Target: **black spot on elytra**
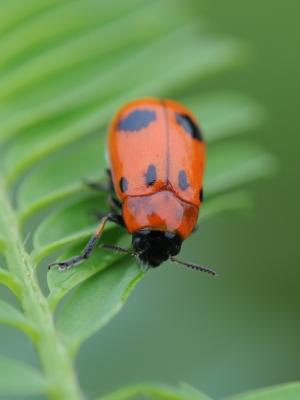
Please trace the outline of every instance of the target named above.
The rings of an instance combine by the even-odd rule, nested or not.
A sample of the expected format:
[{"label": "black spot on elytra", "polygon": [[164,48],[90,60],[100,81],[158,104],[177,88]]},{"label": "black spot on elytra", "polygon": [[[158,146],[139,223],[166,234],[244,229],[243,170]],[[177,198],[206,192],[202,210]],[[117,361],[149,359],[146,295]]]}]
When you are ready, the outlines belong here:
[{"label": "black spot on elytra", "polygon": [[119,182],[119,186],[122,193],[123,191],[123,193],[127,191],[128,189],[128,181],[125,177],[121,177]]},{"label": "black spot on elytra", "polygon": [[142,129],[146,128],[151,122],[155,121],[156,117],[156,113],[154,111],[145,109],[145,110],[136,109],[124,118],[120,120],[119,124],[118,125],[118,130],[124,131],[127,132],[137,132]]},{"label": "black spot on elytra", "polygon": [[146,183],[147,186],[151,186],[154,185],[157,179],[156,167],[152,164],[151,163],[148,167],[147,171],[145,175],[145,179]]},{"label": "black spot on elytra", "polygon": [[176,119],[177,123],[181,125],[188,134],[190,135],[194,138],[200,141],[203,141],[203,137],[202,133],[200,129],[188,115],[187,115],[176,113]]},{"label": "black spot on elytra", "polygon": [[179,174],[178,175],[178,182],[180,189],[184,191],[185,190],[187,189],[189,185],[187,180],[187,176],[184,170],[180,170]]},{"label": "black spot on elytra", "polygon": [[204,196],[203,189],[202,187],[199,194],[199,198],[201,202],[203,202]]}]

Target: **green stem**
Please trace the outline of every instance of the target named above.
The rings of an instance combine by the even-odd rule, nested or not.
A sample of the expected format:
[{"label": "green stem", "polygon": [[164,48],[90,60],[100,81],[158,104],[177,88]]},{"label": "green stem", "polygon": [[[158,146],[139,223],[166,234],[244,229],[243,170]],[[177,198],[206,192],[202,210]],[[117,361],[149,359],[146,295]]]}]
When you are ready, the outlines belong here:
[{"label": "green stem", "polygon": [[50,399],[57,400],[79,400],[83,399],[73,367],[72,363],[65,346],[55,328],[53,317],[50,307],[38,284],[33,263],[26,251],[19,232],[18,223],[14,211],[6,194],[6,189],[0,179],[0,220],[2,232],[7,241],[7,246],[5,254],[9,271],[21,285],[23,290],[18,294],[26,319],[36,327],[37,333],[33,340],[35,346],[49,384],[48,394]]}]

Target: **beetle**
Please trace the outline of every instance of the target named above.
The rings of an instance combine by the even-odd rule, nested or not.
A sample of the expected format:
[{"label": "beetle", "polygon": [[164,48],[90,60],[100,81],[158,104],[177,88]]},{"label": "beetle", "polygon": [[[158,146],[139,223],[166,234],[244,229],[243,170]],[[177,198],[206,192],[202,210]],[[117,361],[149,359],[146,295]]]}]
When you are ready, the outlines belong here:
[{"label": "beetle", "polygon": [[[157,267],[168,259],[186,266],[215,275],[215,271],[203,266],[178,260],[175,256],[180,252],[182,243],[193,231],[197,223],[199,209],[203,201],[203,176],[205,164],[205,147],[202,131],[194,116],[189,109],[175,101],[152,98],[145,98],[130,102],[121,108],[114,117],[110,126],[108,140],[108,147],[110,187],[109,203],[112,211],[102,217],[98,227],[81,254],[64,261],[52,263],[49,267],[57,267],[62,270],[69,268],[88,258],[95,247],[108,220],[125,228],[132,236],[132,251],[108,244],[101,246],[112,251],[131,254],[137,258],[142,266]],[[89,182],[89,186],[102,188],[103,186]]]}]

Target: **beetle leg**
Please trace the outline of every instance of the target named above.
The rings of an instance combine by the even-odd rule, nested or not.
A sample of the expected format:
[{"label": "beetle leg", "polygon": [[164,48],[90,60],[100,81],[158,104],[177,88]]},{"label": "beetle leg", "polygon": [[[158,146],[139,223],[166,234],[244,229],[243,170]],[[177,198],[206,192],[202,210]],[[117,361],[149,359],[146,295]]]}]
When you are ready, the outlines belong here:
[{"label": "beetle leg", "polygon": [[81,255],[75,256],[67,260],[62,261],[49,264],[48,268],[50,269],[57,266],[59,270],[63,270],[68,269],[76,265],[89,258],[92,252],[96,246],[98,241],[101,236],[105,226],[108,221],[113,222],[122,226],[125,226],[122,216],[110,213],[103,216],[94,234],[90,239],[86,246],[84,248]]},{"label": "beetle leg", "polygon": [[113,193],[114,191],[112,177],[110,169],[106,169],[107,177],[107,183],[104,184],[104,183],[97,181],[92,181],[84,179],[83,182],[85,185],[91,189],[96,190],[102,192],[109,192]]},{"label": "beetle leg", "polygon": [[113,184],[111,172],[108,168],[106,171],[108,180],[106,184],[104,184],[100,182],[94,181],[84,180],[84,184],[90,188],[94,190],[97,190],[103,192],[107,192],[109,193],[108,198],[108,204],[110,207],[112,212],[119,212],[121,209],[121,203],[116,197]]},{"label": "beetle leg", "polygon": [[112,174],[110,169],[106,169],[107,176],[108,180],[108,185],[111,193],[114,193],[114,187],[112,178]]},{"label": "beetle leg", "polygon": [[122,216],[118,214],[112,213],[110,213],[109,221],[114,223],[120,226],[126,228],[125,223]]},{"label": "beetle leg", "polygon": [[109,192],[110,190],[110,189],[109,185],[96,181],[92,181],[85,179],[83,179],[83,181],[84,185],[93,190],[95,190],[101,192]]},{"label": "beetle leg", "polygon": [[111,194],[110,194],[107,199],[107,201],[111,211],[114,212],[120,212],[121,208],[121,202],[115,197]]},{"label": "beetle leg", "polygon": [[[113,201],[116,199],[112,198],[112,203],[109,195],[108,199],[108,203],[110,207],[111,211],[111,215],[113,215],[114,216],[110,218],[110,221],[115,223],[123,227],[125,227],[125,225],[122,216],[119,214],[121,210],[121,205],[119,209],[119,206]],[[98,221],[102,219],[103,217],[107,215],[107,212],[95,211],[94,210],[91,214],[92,217]]]}]

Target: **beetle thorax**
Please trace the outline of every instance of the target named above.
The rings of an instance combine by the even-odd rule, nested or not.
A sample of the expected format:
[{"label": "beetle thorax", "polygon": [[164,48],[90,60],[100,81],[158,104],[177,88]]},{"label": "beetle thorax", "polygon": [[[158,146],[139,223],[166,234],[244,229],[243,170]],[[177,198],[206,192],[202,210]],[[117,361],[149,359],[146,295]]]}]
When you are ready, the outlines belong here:
[{"label": "beetle thorax", "polygon": [[187,238],[193,230],[197,222],[198,214],[198,207],[185,202],[178,198],[174,192],[167,190],[163,190],[153,194],[145,196],[129,196],[124,200],[122,208],[123,217],[129,233],[133,233],[141,229],[148,229],[158,231],[177,233],[183,239]]}]

